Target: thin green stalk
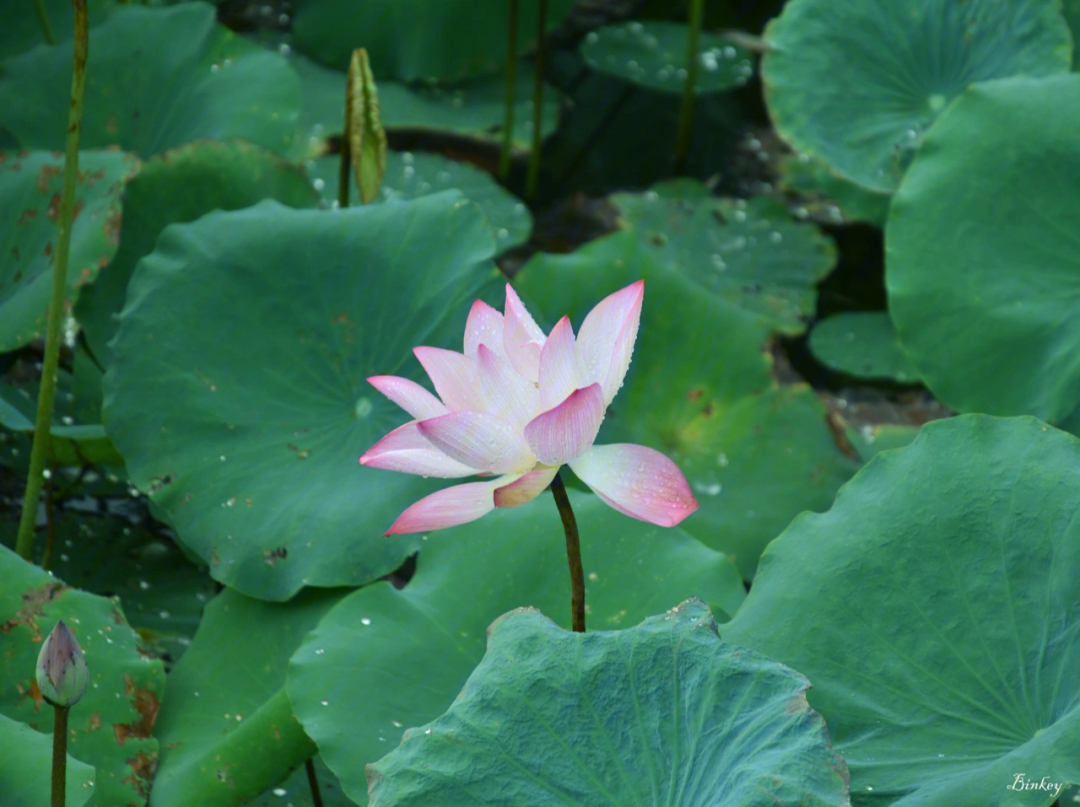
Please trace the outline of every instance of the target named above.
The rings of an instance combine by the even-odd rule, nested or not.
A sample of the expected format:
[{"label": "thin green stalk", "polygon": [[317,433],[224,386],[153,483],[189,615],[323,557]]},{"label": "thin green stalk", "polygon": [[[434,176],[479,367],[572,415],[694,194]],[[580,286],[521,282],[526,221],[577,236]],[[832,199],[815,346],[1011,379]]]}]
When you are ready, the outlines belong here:
[{"label": "thin green stalk", "polygon": [[537,191],[541,156],[543,105],[543,87],[545,60],[547,10],[547,0],[538,0],[537,47],[534,89],[532,147],[528,169],[526,187],[526,198],[531,201],[535,198]]},{"label": "thin green stalk", "polygon": [[585,632],[585,587],[579,535],[575,517],[560,474],[557,473],[551,483],[550,487],[556,502],[563,525],[566,538],[567,552],[571,580],[572,602],[572,631],[577,632]]},{"label": "thin green stalk", "polygon": [[305,762],[305,766],[310,789],[312,796],[313,807],[323,807],[323,803],[314,765],[314,757],[309,757]]},{"label": "thin green stalk", "polygon": [[519,10],[519,0],[510,0],[508,34],[508,48],[504,107],[504,119],[502,145],[500,157],[500,176],[504,183],[508,181],[510,174],[512,141],[513,136],[516,78],[516,71]]},{"label": "thin green stalk", "polygon": [[52,763],[51,798],[51,807],[65,807],[66,785],[66,757],[69,707],[54,705],[53,754]]},{"label": "thin green stalk", "polygon": [[351,179],[351,156],[350,123],[351,117],[348,100],[346,106],[346,113],[345,130],[343,138],[339,174],[338,203],[341,209],[349,207],[349,186]]},{"label": "thin green stalk", "polygon": [[64,301],[74,207],[88,50],[87,0],[72,0],[74,8],[74,63],[66,149],[64,183],[59,214],[57,246],[47,324],[45,351],[31,459],[16,546],[18,554],[27,561],[32,559],[37,506],[41,491],[49,441],[61,338],[61,327],[64,316]]},{"label": "thin green stalk", "polygon": [[33,0],[37,17],[45,39],[48,44],[54,46],[56,42],[44,3],[44,0]]},{"label": "thin green stalk", "polygon": [[698,50],[704,10],[704,0],[691,0],[688,41],[687,74],[681,108],[675,155],[675,165],[676,173],[681,174],[685,172],[690,143],[694,111],[696,82],[698,71]]}]

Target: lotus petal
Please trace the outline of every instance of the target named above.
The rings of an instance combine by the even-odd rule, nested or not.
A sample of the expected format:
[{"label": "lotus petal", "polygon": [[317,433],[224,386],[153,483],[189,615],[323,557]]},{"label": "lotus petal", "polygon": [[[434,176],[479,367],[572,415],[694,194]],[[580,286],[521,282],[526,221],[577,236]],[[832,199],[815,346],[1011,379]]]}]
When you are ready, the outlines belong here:
[{"label": "lotus petal", "polygon": [[602,388],[598,383],[573,392],[559,405],[535,418],[526,425],[524,431],[525,438],[537,459],[544,464],[556,466],[564,464],[580,456],[589,450],[596,438],[605,413]]},{"label": "lotus petal", "polygon": [[360,458],[360,464],[369,467],[439,478],[457,478],[479,474],[484,469],[474,468],[450,458],[437,448],[420,433],[417,421],[412,421],[390,432]]},{"label": "lotus petal", "polygon": [[495,473],[523,473],[533,469],[536,461],[521,431],[504,419],[488,412],[472,411],[459,411],[418,423],[419,432],[433,445],[451,458],[466,465]]},{"label": "lotus petal", "polygon": [[449,413],[447,407],[426,389],[411,380],[394,376],[372,376],[366,380],[385,396],[404,410],[415,419],[423,420]]}]

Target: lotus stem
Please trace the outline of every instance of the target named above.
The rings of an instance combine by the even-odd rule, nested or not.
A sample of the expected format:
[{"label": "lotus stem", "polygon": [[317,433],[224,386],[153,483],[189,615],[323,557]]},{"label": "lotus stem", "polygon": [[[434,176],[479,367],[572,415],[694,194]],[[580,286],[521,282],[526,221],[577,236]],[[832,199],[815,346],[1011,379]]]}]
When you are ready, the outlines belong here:
[{"label": "lotus stem", "polygon": [[500,158],[500,176],[504,183],[508,181],[510,173],[515,104],[517,46],[519,11],[519,0],[510,0],[509,11],[508,38],[506,73],[504,121],[502,144]]},{"label": "lotus stem", "polygon": [[46,42],[51,46],[55,46],[56,42],[44,3],[44,0],[33,0],[37,18]]},{"label": "lotus stem", "polygon": [[309,757],[305,762],[305,768],[312,797],[313,807],[323,807],[323,803],[314,765],[314,757]]},{"label": "lotus stem", "polygon": [[342,142],[339,172],[338,201],[339,208],[343,209],[349,207],[349,187],[351,180],[351,94],[347,81],[346,86],[345,123]]},{"label": "lotus stem", "polygon": [[575,517],[560,474],[557,473],[551,483],[550,487],[556,502],[565,532],[572,593],[572,631],[577,632],[585,632],[585,587],[578,529]]},{"label": "lotus stem", "polygon": [[698,71],[698,47],[704,12],[704,0],[691,0],[688,41],[687,73],[682,102],[675,154],[675,167],[678,174],[685,173],[691,137],[694,113],[696,80]]},{"label": "lotus stem", "polygon": [[70,707],[54,705],[53,751],[52,764],[51,797],[51,807],[65,807],[66,785],[66,769],[68,718]]},{"label": "lotus stem", "polygon": [[32,560],[37,507],[42,487],[50,434],[60,347],[62,322],[65,314],[64,301],[74,207],[88,52],[88,27],[87,0],[72,0],[74,8],[74,62],[65,158],[64,179],[57,230],[57,247],[47,321],[45,350],[31,458],[15,550],[23,559]]},{"label": "lotus stem", "polygon": [[535,199],[538,185],[542,142],[543,94],[546,36],[547,8],[547,0],[538,0],[537,46],[534,89],[532,145],[526,185],[526,198],[531,201]]}]

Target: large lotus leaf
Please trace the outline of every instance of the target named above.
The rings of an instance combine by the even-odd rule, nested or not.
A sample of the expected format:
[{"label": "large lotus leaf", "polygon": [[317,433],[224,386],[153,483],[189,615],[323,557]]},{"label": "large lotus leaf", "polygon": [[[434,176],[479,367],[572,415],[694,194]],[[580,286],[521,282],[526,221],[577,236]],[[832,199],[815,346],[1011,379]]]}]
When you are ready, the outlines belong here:
[{"label": "large lotus leaf", "polygon": [[566,313],[577,326],[591,307],[605,296],[642,277],[647,279],[641,326],[626,383],[613,402],[597,442],[602,443],[630,442],[650,446],[672,457],[687,477],[702,507],[681,525],[699,540],[733,557],[746,579],[752,578],[761,551],[799,511],[829,507],[836,489],[852,474],[857,464],[841,453],[827,424],[824,406],[804,383],[779,388],[770,375],[771,361],[762,351],[769,334],[769,323],[669,268],[631,232],[610,235],[565,256],[537,255],[515,279],[515,285],[548,327]]},{"label": "large lotus leaf", "polygon": [[[199,624],[205,604],[214,592],[214,584],[205,571],[187,561],[181,551],[167,537],[118,515],[104,512],[62,509],[62,502],[56,505],[54,546],[50,557],[50,570],[57,576],[82,590],[109,597],[118,597],[129,623],[149,647],[173,661],[180,658]],[[0,521],[0,543],[14,548],[17,521]]]},{"label": "large lotus leaf", "polygon": [[[0,746],[5,750],[0,756],[0,803],[7,807],[40,807],[51,802],[52,737],[36,731],[25,724],[0,715]],[[68,807],[81,807],[93,794],[95,768],[67,755],[66,763],[65,802]]]},{"label": "large lotus leaf", "polygon": [[[482,520],[431,536],[419,557],[417,573],[402,592],[385,582],[366,587],[345,598],[309,635],[290,663],[288,693],[303,724],[351,797],[363,804],[366,791],[364,765],[385,755],[400,738],[402,726],[419,726],[445,711],[483,655],[485,631],[494,618],[522,604],[540,607],[568,628],[570,621],[570,592],[562,527],[553,499],[545,494],[541,500],[520,508],[499,510]],[[732,614],[746,596],[738,572],[726,557],[705,547],[678,528],[669,530],[629,519],[591,495],[569,491],[581,534],[588,626],[599,629],[623,628],[690,596],[697,596]],[[363,676],[341,675],[343,669],[364,670]]]},{"label": "large lotus leaf", "polygon": [[[57,227],[63,183],[64,155],[40,151],[24,153],[0,152],[0,250],[0,352],[14,350],[44,335],[57,245]],[[93,280],[100,268],[108,264],[116,252],[120,231],[121,201],[125,179],[137,169],[138,159],[118,151],[81,152],[80,156],[67,276],[66,303],[69,307],[81,288]]]},{"label": "large lotus leaf", "polygon": [[418,545],[418,537],[382,538],[382,532],[406,506],[437,487],[432,480],[360,467],[357,457],[408,417],[364,380],[375,373],[422,377],[411,348],[422,344],[459,349],[470,302],[481,293],[494,297],[493,240],[480,210],[454,192],[339,211],[296,211],[268,201],[242,211],[212,213],[193,223],[169,226],[133,275],[106,378],[105,423],[132,476],[178,532],[179,539],[209,563],[212,576],[250,595],[284,601],[305,585],[357,585],[392,572]]},{"label": "large lotus leaf", "polygon": [[[532,230],[532,217],[526,205],[506,190],[488,173],[468,163],[456,161],[435,153],[390,151],[387,155],[386,170],[377,201],[414,199],[454,188],[481,208],[490,226],[500,252],[527,242]],[[329,206],[338,198],[340,156],[317,158],[310,171],[315,187]],[[350,198],[359,205],[359,191],[354,176],[351,182]]]},{"label": "large lotus leaf", "polygon": [[[606,26],[588,34],[582,42],[581,55],[589,66],[634,84],[670,93],[683,93],[687,79],[688,29],[686,24],[658,21],[631,21]],[[698,69],[694,90],[698,94],[730,90],[744,85],[753,72],[750,56],[746,51],[720,35],[704,32],[699,34],[697,57]]]},{"label": "large lotus leaf", "polygon": [[[147,8],[135,4],[118,8],[90,33],[89,58],[81,141],[84,149],[116,145],[145,157],[200,138],[239,138],[283,153],[294,139],[299,105],[299,81],[284,57],[253,45],[215,22],[215,8],[203,2],[191,2],[167,8]],[[66,137],[73,53],[71,47],[39,47],[9,62],[0,78],[0,126],[6,127],[24,148],[63,149]]]},{"label": "large lotus leaf", "polygon": [[816,306],[816,284],[833,269],[837,253],[830,239],[813,225],[793,222],[783,207],[760,197],[747,201],[716,198],[696,192],[705,188],[697,183],[668,184],[644,194],[616,194],[612,199],[620,211],[622,222],[638,239],[639,249],[663,267],[683,274],[702,287],[767,319],[774,330],[790,336],[802,333]]},{"label": "large lotus leaf", "polygon": [[[406,81],[455,81],[497,71],[505,65],[508,51],[509,5],[505,0],[368,0],[359,6],[350,0],[296,0],[293,31],[298,46],[309,55],[326,65],[345,70],[354,47],[366,47],[376,78]],[[521,54],[536,44],[539,0],[520,0],[517,53]],[[547,28],[556,26],[574,5],[573,0],[547,0]]]},{"label": "large lotus leaf", "polygon": [[879,454],[841,491],[829,513],[802,516],[766,550],[752,593],[723,636],[801,670],[815,685],[809,699],[828,721],[833,741],[851,769],[853,793],[868,796],[862,803],[915,807],[1050,805],[1055,794],[1010,790],[1017,774],[1034,781],[1080,782],[1080,678],[1080,530],[1076,492],[1080,483],[1080,441],[1031,418],[1001,419],[974,414],[927,424],[908,448]]},{"label": "large lotus leaf", "polygon": [[[1071,37],[1056,0],[869,0],[839,3],[829,0],[792,0],[764,32],[768,47],[761,66],[769,112],[777,131],[798,149],[823,160],[842,175],[874,191],[893,192],[924,133],[949,102],[973,82],[1012,76],[1043,76],[1068,71],[1072,55]],[[841,76],[843,91],[836,91]]]},{"label": "large lotus leaf", "polygon": [[1030,414],[1052,421],[1062,420],[1080,404],[1080,321],[1074,316],[1074,298],[1080,290],[1080,253],[1075,249],[1080,217],[1072,189],[1080,184],[1080,158],[1073,139],[1080,124],[1080,74],[1036,80],[1014,79],[980,85],[966,92],[927,134],[926,142],[895,197],[886,233],[887,281],[891,313],[904,346],[930,390],[953,409],[1003,415]]},{"label": "large lotus leaf", "polygon": [[758,654],[723,643],[707,607],[692,600],[626,631],[570,633],[529,607],[509,613],[492,624],[486,655],[446,714],[421,729],[407,730],[400,746],[370,768],[372,807],[440,804],[449,807],[482,807],[507,804],[563,804],[585,806],[737,804],[746,807],[774,807],[779,804],[844,807],[848,805],[845,763],[830,746],[824,720],[808,706],[805,695],[810,683],[800,674]]},{"label": "large lotus leaf", "polygon": [[297,722],[284,689],[287,662],[305,635],[342,596],[342,591],[307,590],[285,605],[250,599],[228,588],[210,602],[191,647],[169,675],[163,705],[156,732],[164,750],[154,783],[154,807],[189,805],[194,792],[204,807],[231,806],[251,798],[282,781],[290,771],[315,753],[314,745]]},{"label": "large lotus leaf", "polygon": [[[408,85],[400,82],[384,80],[376,73],[381,119],[384,128],[445,132],[491,143],[501,142],[501,133],[504,122],[505,75],[487,76],[451,85]],[[301,79],[302,97],[299,125],[300,135],[291,154],[298,159],[321,154],[326,137],[342,135],[344,128],[345,71],[323,67],[297,54],[292,62]],[[515,73],[515,107],[512,145],[516,151],[523,152],[531,151],[533,115],[534,64],[523,61],[517,65]],[[554,88],[546,86],[544,95],[542,129],[545,136],[555,129],[559,116],[560,96]]]},{"label": "large lotus leaf", "polygon": [[[35,9],[35,2],[7,2],[3,11],[3,25],[0,29],[0,66],[12,58],[38,45],[47,45]],[[42,0],[55,39],[59,43],[65,43],[71,48],[70,40],[74,29],[73,4],[68,0]],[[88,17],[91,27],[100,23],[109,9],[114,5],[115,0],[88,0]]]},{"label": "large lotus leaf", "polygon": [[199,141],[168,151],[147,161],[137,176],[127,184],[124,200],[125,212],[119,247],[112,263],[80,297],[75,312],[91,350],[101,364],[107,364],[110,356],[107,344],[116,332],[115,316],[123,307],[129,281],[138,261],[153,250],[158,236],[169,223],[191,221],[215,209],[230,210],[249,206],[269,197],[292,207],[315,207],[317,197],[303,173],[270,151],[242,142]]},{"label": "large lotus leaf", "polygon": [[809,341],[811,349],[817,359],[834,370],[861,378],[885,378],[901,383],[918,383],[919,376],[900,343],[888,312],[844,312],[820,321],[812,330]]},{"label": "large lotus leaf", "polygon": [[164,684],[163,664],[143,648],[116,602],[68,587],[52,575],[24,561],[6,547],[0,547],[0,617],[2,624],[4,651],[0,674],[0,713],[44,733],[51,733],[54,711],[44,700],[36,684],[35,669],[41,642],[60,618],[72,629],[84,652],[89,669],[89,685],[83,698],[70,709],[68,754],[96,768],[94,791],[87,804],[96,807],[145,804],[157,758],[158,742],[151,736]]}]

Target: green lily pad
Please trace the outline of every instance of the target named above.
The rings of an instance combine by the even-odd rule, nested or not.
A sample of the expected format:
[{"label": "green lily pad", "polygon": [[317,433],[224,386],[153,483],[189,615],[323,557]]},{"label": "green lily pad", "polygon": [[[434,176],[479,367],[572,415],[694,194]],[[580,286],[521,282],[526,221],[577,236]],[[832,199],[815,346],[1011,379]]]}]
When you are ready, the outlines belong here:
[{"label": "green lily pad", "polygon": [[153,250],[160,232],[170,223],[191,221],[215,209],[230,210],[247,207],[269,197],[292,207],[314,207],[318,199],[303,173],[270,151],[242,142],[198,141],[166,152],[148,160],[136,177],[128,182],[124,199],[125,212],[118,251],[111,264],[81,296],[75,312],[92,353],[105,365],[111,356],[107,345],[117,331],[115,317],[122,309],[132,273],[138,261]]},{"label": "green lily pad", "polygon": [[357,457],[408,417],[365,382],[376,373],[419,378],[421,371],[410,350],[419,344],[459,348],[470,301],[483,294],[494,297],[493,238],[479,210],[455,192],[336,211],[296,211],[268,201],[242,211],[212,213],[192,223],[169,226],[133,275],[105,381],[105,424],[135,484],[145,490],[184,543],[208,563],[213,577],[249,595],[285,601],[303,586],[356,585],[376,579],[397,568],[418,546],[419,536],[384,539],[381,533],[405,507],[436,488],[434,481],[361,467]]},{"label": "green lily pad", "polygon": [[1080,441],[1031,418],[1002,419],[971,415],[926,424],[909,448],[880,454],[841,491],[828,514],[802,516],[766,550],[752,591],[736,618],[724,628],[724,638],[796,667],[814,682],[809,701],[827,720],[834,744],[849,765],[855,803],[924,807],[1050,805],[1055,794],[1011,790],[1015,775],[1067,783],[1079,782],[1080,685],[1074,673],[1080,663],[1080,524],[1076,511]]},{"label": "green lily pad", "polygon": [[[590,67],[637,85],[671,93],[683,94],[686,82],[689,27],[685,24],[659,21],[629,21],[606,26],[586,35],[581,46],[581,55]],[[698,69],[694,90],[697,95],[730,90],[745,85],[754,71],[749,53],[725,37],[703,31],[699,36],[697,59]]]},{"label": "green lily pad", "polygon": [[1077,408],[1080,379],[1080,322],[1074,315],[1075,296],[1080,290],[1080,253],[1075,249],[1080,216],[1071,188],[1080,185],[1080,159],[1073,145],[1080,122],[1080,74],[1041,79],[1013,79],[979,85],[967,91],[933,127],[894,200],[886,235],[886,274],[890,311],[907,353],[932,392],[952,409],[1003,415],[1031,414],[1050,421],[1062,421]]},{"label": "green lily pad", "polygon": [[[296,0],[292,32],[299,48],[322,63],[340,69],[346,69],[353,49],[359,47],[367,49],[376,79],[438,81],[455,81],[498,71],[506,64],[509,5],[503,0],[369,0],[359,7],[350,0]],[[522,53],[535,46],[538,16],[538,0],[520,0],[517,52]],[[547,4],[547,28],[554,28],[571,9],[574,0],[550,0]]]},{"label": "green lily pad", "polygon": [[[310,633],[290,663],[287,691],[301,721],[351,798],[365,804],[367,788],[363,764],[383,757],[399,739],[403,728],[431,721],[447,708],[483,655],[485,632],[495,616],[526,603],[543,608],[565,626],[570,625],[570,593],[562,528],[554,501],[546,493],[541,500],[520,508],[497,510],[480,521],[431,535],[419,557],[417,573],[402,592],[382,582],[350,594]],[[590,494],[569,492],[581,533],[589,627],[607,630],[631,626],[648,615],[694,594],[733,614],[746,595],[738,572],[725,557],[702,546],[680,529],[665,529],[628,519]],[[362,676],[341,675],[343,669],[365,670]]]},{"label": "green lily pad", "polygon": [[783,156],[777,164],[778,182],[783,189],[799,195],[801,204],[811,218],[834,224],[858,222],[864,222],[883,228],[887,219],[891,194],[872,192],[834,173],[823,161],[814,159],[804,153],[795,153]]},{"label": "green lily pad", "polygon": [[888,379],[901,383],[919,383],[919,376],[900,343],[888,312],[844,312],[828,318],[818,323],[811,332],[809,342],[813,354],[821,362],[836,371],[860,378],[872,379],[879,378]]},{"label": "green lily pad", "polygon": [[830,239],[813,225],[793,222],[784,207],[758,196],[749,201],[702,196],[689,189],[700,183],[682,183],[678,186],[662,185],[644,194],[616,194],[611,198],[620,211],[622,222],[635,236],[647,259],[693,280],[697,285],[762,317],[778,332],[792,336],[803,332],[816,304],[816,284],[833,269],[837,253]]},{"label": "green lily pad", "polygon": [[[769,48],[763,58],[762,73],[770,116],[778,132],[799,150],[824,161],[843,176],[873,191],[893,192],[926,131],[949,102],[973,82],[1012,76],[1043,76],[1068,71],[1072,56],[1071,38],[1057,0],[968,0],[964,3],[945,0],[886,2],[863,0],[841,4],[826,0],[791,0],[764,31]],[[843,91],[837,91],[838,77],[842,77]]]},{"label": "green lily pad", "polygon": [[[390,80],[377,80],[381,120],[385,128],[445,132],[492,144],[500,143],[505,111],[505,75],[482,77],[450,85],[410,85]],[[301,79],[302,99],[299,123],[300,135],[291,153],[294,158],[301,159],[322,153],[326,138],[343,134],[346,75],[344,71],[324,67],[297,54],[291,61]],[[534,65],[522,60],[515,71],[515,102],[512,144],[516,151],[526,153],[532,148]],[[559,117],[560,94],[552,87],[546,85],[543,106],[542,131],[545,136],[555,130]]]},{"label": "green lily pad", "polygon": [[566,313],[578,325],[588,310],[606,295],[643,277],[647,281],[641,323],[627,381],[608,411],[597,443],[634,442],[660,450],[674,460],[685,474],[702,507],[681,525],[688,533],[734,559],[745,578],[752,578],[761,551],[801,510],[828,508],[836,489],[855,471],[856,463],[841,453],[826,421],[825,407],[805,384],[779,387],[771,375],[771,360],[764,351],[770,332],[769,322],[666,265],[662,248],[643,249],[639,235],[622,231],[590,243],[569,256],[536,255],[515,278],[515,285],[545,327]]},{"label": "green lily pad", "polygon": [[[9,59],[37,46],[47,46],[35,9],[34,2],[10,2],[4,9],[4,24],[0,31],[0,65],[6,63]],[[42,0],[56,43],[65,43],[70,50],[74,23],[73,7],[69,0]],[[91,27],[99,24],[116,0],[88,0],[88,20]]]},{"label": "green lily pad", "polygon": [[[215,9],[207,3],[190,2],[166,8],[148,8],[136,5],[121,6],[90,33],[90,65],[86,84],[82,139],[84,149],[114,145],[147,157],[200,138],[240,138],[282,153],[291,145],[296,127],[299,102],[299,82],[284,57],[255,46],[215,22]],[[9,61],[0,77],[0,124],[9,130],[24,148],[63,149],[66,137],[73,54],[71,48],[40,48]]]},{"label": "green lily pad", "polygon": [[[0,151],[0,210],[5,211],[0,222],[0,352],[11,351],[44,336],[57,244],[57,226],[63,183],[64,156],[46,152],[12,153]],[[100,269],[112,259],[118,244],[124,180],[137,170],[138,159],[118,151],[80,152],[67,279],[66,302],[70,306],[83,286],[92,281]]]},{"label": "green lily pad", "polygon": [[[0,715],[0,743],[5,751],[0,757],[0,802],[7,807],[38,807],[50,803],[52,759],[52,738],[31,728],[27,725]],[[67,755],[66,762],[65,802],[68,807],[81,807],[93,794],[95,768]]]},{"label": "green lily pad", "polygon": [[[64,509],[61,502],[57,507],[54,544],[50,560],[52,573],[80,589],[107,597],[118,597],[129,623],[138,633],[144,644],[174,662],[183,655],[200,621],[206,602],[212,597],[215,587],[205,570],[191,564],[169,538],[119,516],[103,512]],[[17,522],[0,521],[0,543],[14,548]]]},{"label": "green lily pad", "polygon": [[0,714],[44,733],[51,733],[53,713],[36,686],[35,669],[40,643],[58,619],[63,619],[78,639],[89,667],[90,683],[83,698],[70,709],[68,751],[72,757],[96,768],[94,792],[86,803],[92,807],[113,807],[118,804],[145,804],[157,758],[158,743],[151,733],[157,716],[164,679],[162,664],[142,647],[116,602],[71,588],[41,569],[26,562],[6,547],[0,547],[0,618],[4,618],[4,663],[0,668]]},{"label": "green lily pad", "polygon": [[[506,190],[488,173],[468,163],[456,161],[434,153],[390,151],[387,155],[386,171],[377,201],[414,199],[455,188],[482,210],[490,226],[500,252],[527,242],[532,230],[532,217],[526,205]],[[340,157],[325,157],[316,160],[309,171],[317,190],[328,206],[337,199]],[[351,198],[356,199],[359,191],[352,177]]]},{"label": "green lily pad", "polygon": [[831,748],[823,719],[806,705],[807,680],[796,672],[745,649],[734,649],[720,640],[708,609],[699,602],[691,601],[626,631],[569,633],[530,607],[511,612],[491,625],[487,653],[446,714],[421,729],[409,729],[398,748],[370,768],[371,806],[434,804],[475,807],[506,804],[643,805],[737,804],[752,807],[797,804],[809,807],[848,806],[845,763]]},{"label": "green lily pad", "polygon": [[199,805],[226,807],[244,802],[283,780],[290,771],[315,753],[315,746],[297,722],[284,689],[287,660],[306,634],[341,597],[342,591],[307,590],[287,604],[266,603],[226,590],[212,600],[190,648],[168,678],[162,711],[156,733],[162,744],[162,757],[154,783],[154,803],[163,807],[190,804],[193,792],[199,794]]}]

